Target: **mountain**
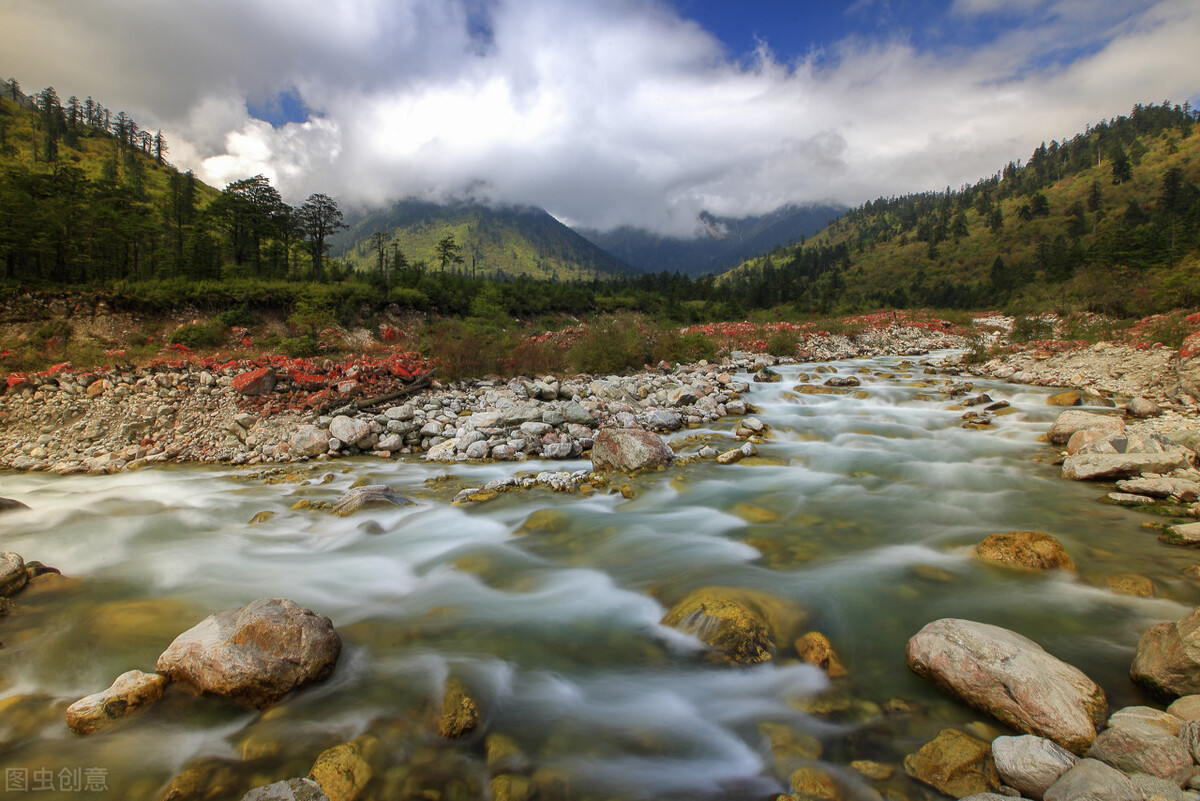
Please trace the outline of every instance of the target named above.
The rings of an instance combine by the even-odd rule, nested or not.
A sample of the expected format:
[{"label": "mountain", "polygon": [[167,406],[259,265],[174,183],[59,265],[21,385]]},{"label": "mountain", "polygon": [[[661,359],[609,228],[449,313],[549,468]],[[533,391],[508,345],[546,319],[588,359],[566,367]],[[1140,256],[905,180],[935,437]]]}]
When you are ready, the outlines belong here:
[{"label": "mountain", "polygon": [[730,297],[750,306],[789,304],[801,309],[846,310],[886,306],[986,307],[1102,312],[1126,317],[1200,303],[1200,139],[1195,130],[1200,116],[1188,106],[1137,105],[1130,114],[1101,122],[1068,140],[1040,145],[1024,164],[1010,163],[994,175],[955,191],[927,192],[874,200],[852,210],[801,246],[787,246],[747,261],[722,278]]},{"label": "mountain", "polygon": [[556,280],[589,280],[629,274],[628,266],[540,209],[529,207],[494,207],[468,202],[443,205],[409,198],[384,208],[346,214],[348,228],[331,240],[331,255],[360,270],[376,269],[379,255],[369,241],[377,231],[391,236],[385,250],[389,255],[397,246],[410,262],[425,261],[432,270],[441,267],[435,247],[446,235],[453,235],[464,263],[451,268],[469,275],[502,277],[524,276]]},{"label": "mountain", "polygon": [[640,271],[650,273],[665,272],[698,275],[723,272],[749,258],[784,244],[798,242],[824,228],[829,222],[845,213],[846,207],[831,205],[788,205],[762,216],[719,217],[703,212],[698,219],[703,229],[702,235],[692,239],[661,236],[646,230],[627,226],[604,232],[580,228],[580,233],[598,246]]}]

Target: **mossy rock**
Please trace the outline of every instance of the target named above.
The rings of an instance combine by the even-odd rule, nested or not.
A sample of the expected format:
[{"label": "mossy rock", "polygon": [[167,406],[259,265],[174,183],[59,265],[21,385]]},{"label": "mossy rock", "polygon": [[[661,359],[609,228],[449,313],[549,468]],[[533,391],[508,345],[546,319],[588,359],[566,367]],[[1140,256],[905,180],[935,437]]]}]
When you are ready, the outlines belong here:
[{"label": "mossy rock", "polygon": [[1075,565],[1059,541],[1052,536],[1043,532],[1033,531],[1015,531],[989,535],[976,547],[976,554],[981,559],[992,563],[1037,570],[1061,569],[1071,571],[1075,571]]},{"label": "mossy rock", "polygon": [[478,707],[465,685],[457,678],[450,678],[446,683],[437,724],[438,733],[445,738],[454,739],[463,737],[475,730],[479,724],[480,718]]},{"label": "mossy rock", "polygon": [[754,664],[772,660],[780,643],[791,643],[807,617],[806,613],[791,602],[754,590],[726,587],[706,587],[694,591],[673,607],[663,619],[662,623],[696,636],[712,648],[717,659],[737,664]]}]

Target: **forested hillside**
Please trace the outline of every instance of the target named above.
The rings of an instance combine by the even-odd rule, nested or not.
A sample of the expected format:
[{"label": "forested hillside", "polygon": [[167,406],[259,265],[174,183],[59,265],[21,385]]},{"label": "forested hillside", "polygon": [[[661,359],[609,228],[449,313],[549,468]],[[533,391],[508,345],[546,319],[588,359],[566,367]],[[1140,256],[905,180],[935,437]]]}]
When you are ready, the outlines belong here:
[{"label": "forested hillside", "polygon": [[722,281],[733,296],[746,306],[788,304],[815,309],[924,306],[963,307],[1013,305],[1030,309],[1060,307],[1081,308],[1126,316],[1200,303],[1200,140],[1194,133],[1198,116],[1188,105],[1137,105],[1130,114],[1100,123],[1071,138],[1040,145],[1025,163],[1010,163],[994,175],[962,188],[877,199],[856,208],[802,245],[777,249],[738,268]]},{"label": "forested hillside", "polygon": [[[477,277],[498,278],[524,277],[563,281],[608,278],[629,272],[629,267],[558,221],[544,210],[527,207],[493,207],[472,203],[436,204],[408,198],[385,208],[347,215],[348,229],[332,241],[331,255],[360,270],[380,271],[420,262],[437,271],[449,271]],[[455,247],[446,253],[447,236]]]}]

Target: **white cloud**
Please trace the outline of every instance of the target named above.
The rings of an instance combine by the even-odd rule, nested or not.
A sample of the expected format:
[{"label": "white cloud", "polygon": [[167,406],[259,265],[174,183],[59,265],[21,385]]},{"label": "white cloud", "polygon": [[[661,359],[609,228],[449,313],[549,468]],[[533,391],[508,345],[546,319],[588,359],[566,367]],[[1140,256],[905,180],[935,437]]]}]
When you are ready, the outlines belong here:
[{"label": "white cloud", "polygon": [[[0,0],[7,30],[5,67],[28,86],[54,84],[62,93],[91,94],[111,107],[128,109],[144,127],[163,127],[175,162],[217,185],[262,172],[294,203],[316,190],[335,195],[345,204],[378,203],[412,194],[438,198],[460,195],[543,206],[561,218],[596,227],[631,224],[678,233],[692,232],[701,208],[720,214],[760,213],[787,202],[836,200],[853,204],[883,194],[962,185],[1026,155],[1043,139],[1072,135],[1090,122],[1127,111],[1134,103],[1186,98],[1195,91],[1192,46],[1200,37],[1200,10],[1192,0],[1134,0],[1106,10],[1084,0],[1043,0],[1003,4],[1020,22],[979,48],[923,52],[906,41],[846,40],[795,64],[780,64],[765,47],[745,65],[727,60],[717,39],[655,0],[310,0],[281,5],[267,0],[217,0],[186,4],[113,0]],[[244,104],[294,87],[317,118],[276,128],[250,117]],[[960,18],[999,10],[994,0],[955,0]]]}]

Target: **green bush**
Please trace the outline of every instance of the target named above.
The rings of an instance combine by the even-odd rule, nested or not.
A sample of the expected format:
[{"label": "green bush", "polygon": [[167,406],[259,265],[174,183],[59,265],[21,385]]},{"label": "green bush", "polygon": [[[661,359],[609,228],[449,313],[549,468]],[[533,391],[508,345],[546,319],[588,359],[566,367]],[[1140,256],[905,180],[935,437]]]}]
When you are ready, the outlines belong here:
[{"label": "green bush", "polygon": [[577,371],[598,374],[618,373],[630,368],[637,369],[653,360],[652,338],[645,329],[641,319],[631,314],[619,314],[603,318],[589,325],[584,333],[569,350],[567,356],[569,362]]},{"label": "green bush", "polygon": [[197,323],[184,325],[172,332],[169,336],[168,341],[173,344],[182,344],[194,350],[199,349],[217,347],[223,343],[228,333],[228,329],[218,320],[213,320],[207,323]]},{"label": "green bush", "polygon": [[795,356],[797,352],[797,347],[798,339],[795,331],[784,329],[778,329],[771,334],[766,340],[767,348],[767,352],[775,356]]},{"label": "green bush", "polygon": [[278,339],[277,349],[284,354],[296,358],[305,358],[320,355],[322,350],[316,338],[311,335],[306,334],[295,337]]},{"label": "green bush", "polygon": [[227,310],[217,315],[216,319],[223,325],[229,328],[236,327],[240,327],[249,328],[256,324],[257,320],[245,305],[236,308]]},{"label": "green bush", "polygon": [[712,360],[716,354],[716,345],[710,338],[700,332],[693,332],[681,335],[675,329],[665,329],[657,333],[653,346],[651,360],[655,362],[661,361],[691,363],[697,362],[703,359]]},{"label": "green bush", "polygon": [[1025,316],[1016,319],[1010,337],[1011,342],[1020,343],[1051,339],[1053,335],[1053,327],[1052,322],[1039,316]]}]

